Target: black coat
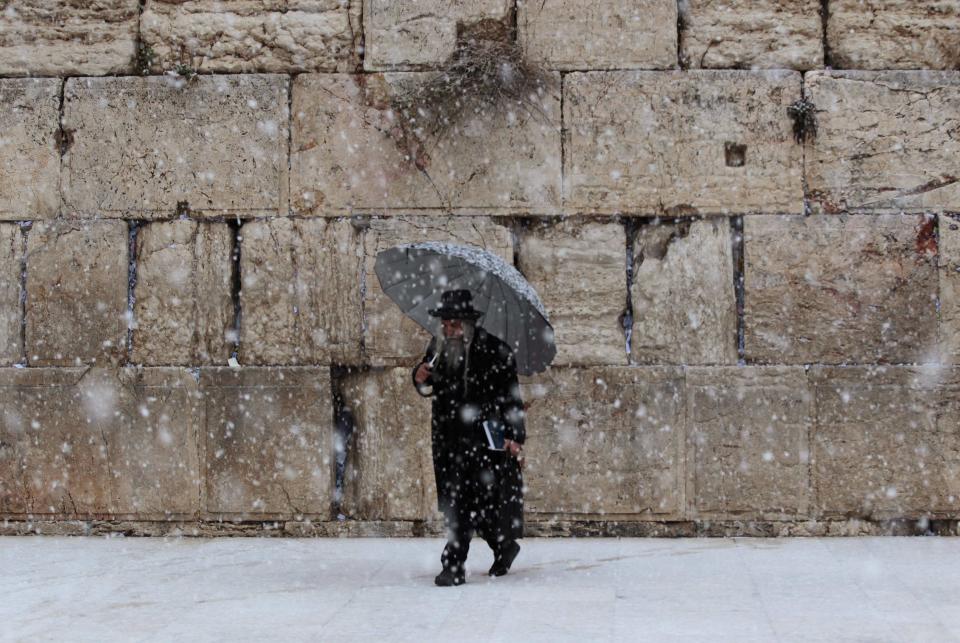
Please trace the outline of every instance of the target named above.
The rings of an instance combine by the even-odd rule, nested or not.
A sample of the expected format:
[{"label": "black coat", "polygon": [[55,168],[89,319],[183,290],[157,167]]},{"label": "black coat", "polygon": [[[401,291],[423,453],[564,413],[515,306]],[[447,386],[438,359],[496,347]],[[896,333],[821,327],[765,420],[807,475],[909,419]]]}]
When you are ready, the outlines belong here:
[{"label": "black coat", "polygon": [[[526,438],[522,399],[520,395],[515,358],[509,345],[478,327],[467,351],[466,367],[453,377],[443,377],[438,366],[424,385],[414,384],[419,394],[432,398],[432,445],[439,509],[446,514],[458,503],[461,514],[468,509],[478,516],[474,526],[481,537],[502,535],[511,538],[521,538],[523,522],[522,475],[516,459],[501,451],[489,451],[483,425],[484,420],[494,420],[503,423],[505,437],[522,444]],[[421,363],[431,361],[437,346],[433,339]],[[420,364],[413,369],[414,377]]]}]

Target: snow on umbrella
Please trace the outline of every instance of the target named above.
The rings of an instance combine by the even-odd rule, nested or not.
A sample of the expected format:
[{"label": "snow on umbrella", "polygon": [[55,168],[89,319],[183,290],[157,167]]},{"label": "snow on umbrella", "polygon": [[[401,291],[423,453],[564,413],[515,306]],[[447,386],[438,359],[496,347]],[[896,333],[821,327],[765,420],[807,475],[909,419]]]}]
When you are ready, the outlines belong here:
[{"label": "snow on umbrella", "polygon": [[478,247],[436,242],[421,242],[393,247],[378,253],[375,265],[375,271],[383,290],[401,309],[408,316],[434,336],[441,335],[440,321],[428,314],[431,309],[438,307],[442,293],[447,290],[468,289],[472,292],[474,306],[483,313],[476,324],[507,343],[514,351],[519,374],[528,375],[544,371],[556,354],[553,331],[542,303],[536,292],[518,271],[496,255]]}]

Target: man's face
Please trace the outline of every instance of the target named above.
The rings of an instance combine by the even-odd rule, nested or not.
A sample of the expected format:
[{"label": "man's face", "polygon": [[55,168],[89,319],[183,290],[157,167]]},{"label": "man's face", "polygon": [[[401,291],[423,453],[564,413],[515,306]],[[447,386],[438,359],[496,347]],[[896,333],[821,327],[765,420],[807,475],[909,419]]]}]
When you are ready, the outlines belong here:
[{"label": "man's face", "polygon": [[449,339],[463,338],[463,324],[461,319],[442,319],[442,325],[444,336]]}]

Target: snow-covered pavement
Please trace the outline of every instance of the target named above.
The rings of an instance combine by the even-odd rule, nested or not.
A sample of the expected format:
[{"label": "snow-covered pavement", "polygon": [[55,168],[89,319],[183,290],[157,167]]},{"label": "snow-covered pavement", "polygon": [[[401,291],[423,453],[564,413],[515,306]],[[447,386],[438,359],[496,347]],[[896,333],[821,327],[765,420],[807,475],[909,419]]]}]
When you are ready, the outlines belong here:
[{"label": "snow-covered pavement", "polygon": [[432,640],[521,641],[939,641],[960,640],[960,538],[754,539],[526,539],[514,568],[507,577],[489,578],[484,574],[493,559],[483,542],[476,540],[468,564],[468,584],[453,589],[432,586],[442,543],[435,539],[188,539],[0,537],[0,639],[75,641],[297,640],[320,641],[428,641]]}]

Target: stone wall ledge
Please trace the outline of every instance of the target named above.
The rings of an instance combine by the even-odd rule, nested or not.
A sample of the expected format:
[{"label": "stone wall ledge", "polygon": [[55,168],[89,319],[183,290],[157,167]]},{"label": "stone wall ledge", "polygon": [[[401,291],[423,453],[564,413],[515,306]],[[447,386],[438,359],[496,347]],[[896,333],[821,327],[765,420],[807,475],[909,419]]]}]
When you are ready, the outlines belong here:
[{"label": "stone wall ledge", "polygon": [[[527,537],[633,537],[656,538],[699,537],[710,538],[765,537],[953,536],[960,536],[960,520],[953,518],[931,518],[926,516],[877,520],[853,518],[832,520],[776,521],[729,520],[723,521],[662,521],[590,520],[526,521]],[[444,528],[440,522],[415,521],[246,521],[242,522],[210,521],[89,521],[67,520],[63,521],[15,519],[0,522],[0,536],[77,536],[138,537],[370,537],[442,537]]]}]

